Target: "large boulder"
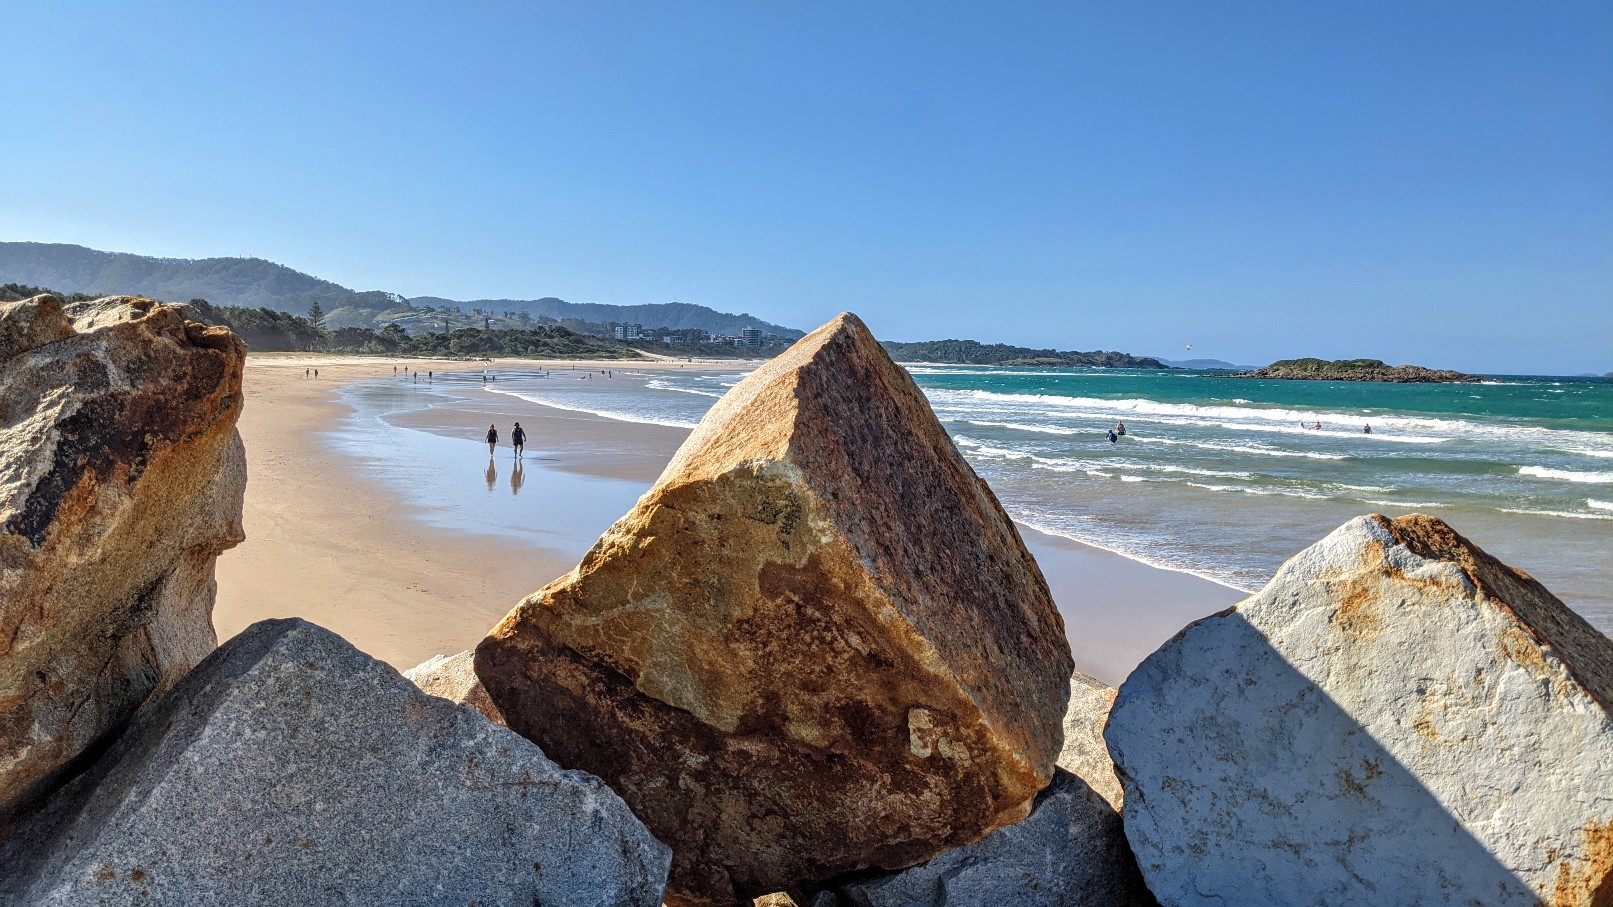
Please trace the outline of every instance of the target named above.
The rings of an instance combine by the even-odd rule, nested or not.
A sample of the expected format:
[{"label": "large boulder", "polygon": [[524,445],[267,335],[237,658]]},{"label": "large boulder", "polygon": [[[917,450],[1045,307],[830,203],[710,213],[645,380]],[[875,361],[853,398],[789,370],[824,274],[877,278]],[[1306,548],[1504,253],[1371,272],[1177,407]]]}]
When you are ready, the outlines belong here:
[{"label": "large boulder", "polygon": [[1052,784],[1037,798],[1033,812],[1021,822],[996,830],[978,842],[945,853],[921,865],[844,884],[837,889],[842,901],[855,907],[947,907],[951,905],[1013,905],[1019,907],[1140,907],[1154,904],[1125,839],[1121,818],[1112,805],[1081,778],[1059,769]]},{"label": "large boulder", "polygon": [[540,904],[544,907],[653,907],[658,904],[671,856],[598,778],[557,767],[535,746],[468,709],[422,693],[392,669],[319,627],[294,619],[257,623],[217,650],[165,697],[142,712],[119,742],[88,772],[63,789],[0,850],[0,903],[37,905],[210,904],[340,904],[349,905]]},{"label": "large boulder", "polygon": [[573,571],[521,602],[476,650],[476,672],[510,724],[560,762],[604,777],[675,854],[668,903],[722,905],[869,867],[907,867],[1020,819],[1052,777],[1072,664],[1060,617],[1041,574],[996,498],[959,455],[918,388],[854,316],[843,314],[749,376],[718,402],[634,509],[608,530]]},{"label": "large boulder", "polygon": [[0,827],[75,770],[75,759],[124,725],[143,702],[170,687],[217,644],[211,620],[215,556],[242,540],[241,513],[246,461],[235,425],[240,412],[244,347],[228,330],[186,320],[183,308],[136,298],[112,297],[64,308],[54,297],[45,296],[0,305]]},{"label": "large boulder", "polygon": [[473,652],[466,651],[450,656],[437,655],[403,673],[404,677],[414,683],[424,692],[475,709],[497,725],[506,726],[504,718],[474,673]]},{"label": "large boulder", "polygon": [[1137,668],[1121,688],[1106,734],[1124,785],[1126,832],[1150,887],[1165,904],[1372,904],[1607,905],[1613,895],[1613,644],[1530,577],[1497,561],[1432,517],[1358,517],[1285,564],[1261,592],[1230,610],[1190,625]]}]

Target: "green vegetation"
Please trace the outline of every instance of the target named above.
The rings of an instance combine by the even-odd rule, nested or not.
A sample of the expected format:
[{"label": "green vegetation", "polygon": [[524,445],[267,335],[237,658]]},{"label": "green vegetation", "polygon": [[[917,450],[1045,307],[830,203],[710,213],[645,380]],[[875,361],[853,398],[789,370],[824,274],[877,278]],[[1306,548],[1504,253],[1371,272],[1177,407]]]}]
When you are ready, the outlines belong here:
[{"label": "green vegetation", "polygon": [[982,344],[976,341],[956,339],[913,343],[884,342],[885,349],[899,361],[957,364],[1047,367],[1093,367],[1163,369],[1168,367],[1155,358],[1108,351],[1083,352],[1025,348],[1001,344]]},{"label": "green vegetation", "polygon": [[541,323],[557,323],[577,332],[610,338],[615,324],[629,323],[734,336],[747,327],[787,339],[800,338],[801,331],[768,323],[747,314],[733,315],[690,303],[663,303],[629,306],[572,303],[556,298],[459,301],[433,297],[409,298],[380,290],[360,292],[259,258],[172,259],[99,251],[75,245],[0,241],[0,274],[9,279],[82,291],[95,297],[112,293],[138,294],[157,299],[207,298],[222,307],[272,310],[284,313],[305,313],[318,306],[328,329],[358,327],[379,330],[395,322],[413,335],[429,330],[450,332],[463,328],[524,330]]},{"label": "green vegetation", "polygon": [[1468,383],[1480,381],[1477,377],[1450,370],[1435,370],[1413,365],[1391,366],[1380,360],[1372,359],[1328,360],[1309,357],[1296,359],[1281,360],[1261,369],[1237,374],[1233,377],[1298,380],[1374,381],[1400,383]]},{"label": "green vegetation", "polygon": [[0,302],[7,302],[18,301],[42,294],[49,294],[54,295],[64,303],[89,301],[97,297],[92,295],[79,293],[71,294],[61,294],[44,288],[15,283],[0,284]]}]

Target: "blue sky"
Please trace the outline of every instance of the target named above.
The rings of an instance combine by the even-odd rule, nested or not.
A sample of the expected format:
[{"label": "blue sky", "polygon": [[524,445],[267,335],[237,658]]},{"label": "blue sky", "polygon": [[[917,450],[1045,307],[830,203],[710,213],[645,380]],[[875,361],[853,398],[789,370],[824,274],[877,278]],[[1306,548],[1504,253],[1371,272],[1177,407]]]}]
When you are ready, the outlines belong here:
[{"label": "blue sky", "polygon": [[887,339],[974,338],[1040,346],[1199,355],[1256,363],[1292,355],[1357,356],[1495,372],[1613,371],[1613,3],[1588,2],[874,4],[864,3],[84,3],[14,0],[0,7],[0,29],[12,50],[0,88],[8,139],[0,153],[0,237],[169,256],[258,255],[355,288],[460,298],[549,296],[611,304],[685,300],[806,328],[850,308]]}]

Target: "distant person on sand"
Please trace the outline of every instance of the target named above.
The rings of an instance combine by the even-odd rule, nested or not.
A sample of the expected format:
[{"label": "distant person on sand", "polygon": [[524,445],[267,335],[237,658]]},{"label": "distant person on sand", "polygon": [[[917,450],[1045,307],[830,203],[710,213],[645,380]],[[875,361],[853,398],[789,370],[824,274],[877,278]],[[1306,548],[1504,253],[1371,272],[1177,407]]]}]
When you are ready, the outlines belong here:
[{"label": "distant person on sand", "polygon": [[319,372],[317,368],[316,367],[313,371],[313,377],[317,379],[319,376]]},{"label": "distant person on sand", "polygon": [[511,436],[513,446],[516,458],[522,456],[524,449],[524,443],[526,434],[519,422],[515,422]]},{"label": "distant person on sand", "polygon": [[311,373],[311,369],[305,368],[305,378],[310,377]]},{"label": "distant person on sand", "polygon": [[485,438],[489,446],[490,457],[494,454],[499,436],[495,425],[491,424],[490,425]]}]

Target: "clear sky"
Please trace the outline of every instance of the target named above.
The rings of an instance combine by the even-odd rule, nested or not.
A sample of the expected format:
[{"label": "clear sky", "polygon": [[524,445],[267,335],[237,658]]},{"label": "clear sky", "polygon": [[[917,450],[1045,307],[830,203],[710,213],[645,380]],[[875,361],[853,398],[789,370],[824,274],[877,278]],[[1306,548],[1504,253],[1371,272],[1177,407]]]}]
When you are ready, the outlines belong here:
[{"label": "clear sky", "polygon": [[128,3],[10,0],[0,6],[8,54],[0,86],[0,239],[47,241],[166,256],[258,255],[355,288],[460,298],[557,296],[587,303],[695,302],[805,328],[850,308],[889,340],[953,338],[1263,363],[1287,355],[1358,356],[1491,372],[1613,371],[1613,2],[1347,2],[876,3],[198,2]]}]

